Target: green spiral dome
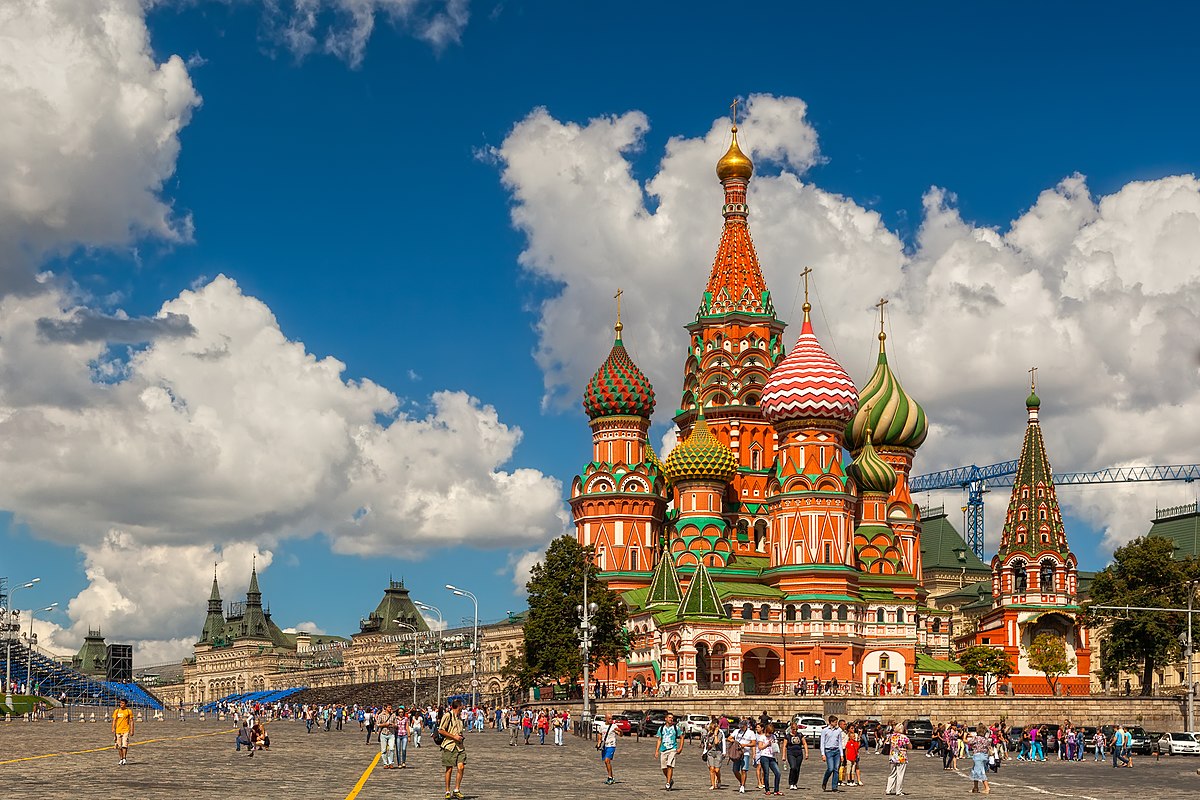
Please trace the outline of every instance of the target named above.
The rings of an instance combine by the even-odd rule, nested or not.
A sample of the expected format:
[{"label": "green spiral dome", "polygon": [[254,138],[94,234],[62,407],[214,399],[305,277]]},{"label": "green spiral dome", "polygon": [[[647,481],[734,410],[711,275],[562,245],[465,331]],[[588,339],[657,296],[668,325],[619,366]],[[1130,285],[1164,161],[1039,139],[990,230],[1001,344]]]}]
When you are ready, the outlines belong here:
[{"label": "green spiral dome", "polygon": [[864,443],[857,456],[847,470],[862,492],[890,493],[897,481],[897,472],[879,456],[872,445],[869,432]]},{"label": "green spiral dome", "polygon": [[672,484],[688,480],[712,480],[727,483],[732,480],[737,471],[737,461],[731,450],[711,433],[705,418],[702,414],[697,418],[694,428],[686,440],[675,447],[668,456],[665,466],[667,478]]},{"label": "green spiral dome", "polygon": [[924,410],[903,388],[888,365],[884,343],[887,334],[880,333],[880,350],[876,369],[859,395],[859,409],[847,426],[846,434],[850,450],[856,450],[864,445],[869,432],[874,445],[917,449],[924,441],[929,430]]}]

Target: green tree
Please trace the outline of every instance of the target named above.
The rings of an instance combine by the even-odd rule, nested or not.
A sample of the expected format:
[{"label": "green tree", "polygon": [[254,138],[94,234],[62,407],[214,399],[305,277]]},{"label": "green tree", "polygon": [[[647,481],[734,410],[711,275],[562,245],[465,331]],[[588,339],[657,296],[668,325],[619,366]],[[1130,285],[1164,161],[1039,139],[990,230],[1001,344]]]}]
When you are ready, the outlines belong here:
[{"label": "green tree", "polygon": [[542,561],[533,567],[527,585],[529,612],[524,628],[524,664],[516,667],[517,678],[525,687],[540,681],[569,678],[572,684],[581,676],[583,663],[578,640],[580,616],[576,608],[582,604],[585,566],[588,574],[588,601],[599,608],[591,620],[596,628],[590,653],[591,668],[603,663],[615,663],[629,655],[629,644],[625,633],[626,611],[619,597],[598,579],[592,548],[583,548],[573,536],[565,535],[551,542]]},{"label": "green tree", "polygon": [[963,651],[956,660],[967,674],[985,679],[985,690],[990,693],[995,685],[995,680],[989,680],[986,676],[993,676],[997,678],[1006,678],[1011,675],[1014,669],[1011,658],[1006,652],[1001,649],[985,645],[975,645]]},{"label": "green tree", "polygon": [[1052,692],[1056,694],[1058,679],[1072,670],[1075,665],[1074,659],[1070,658],[1067,653],[1065,639],[1055,634],[1047,631],[1038,634],[1025,650],[1028,663],[1031,668],[1044,673]]},{"label": "green tree", "polygon": [[1093,608],[1098,605],[1161,608],[1185,606],[1189,580],[1200,578],[1200,567],[1194,558],[1175,560],[1173,542],[1163,537],[1141,537],[1115,551],[1113,562],[1095,576],[1090,589],[1091,601],[1087,608],[1087,622],[1094,629],[1108,629],[1100,635],[1101,675],[1107,679],[1117,679],[1119,671],[1141,672],[1141,689],[1143,696],[1152,693],[1154,670],[1180,657],[1179,638],[1186,626],[1184,615],[1155,612],[1116,612]]}]

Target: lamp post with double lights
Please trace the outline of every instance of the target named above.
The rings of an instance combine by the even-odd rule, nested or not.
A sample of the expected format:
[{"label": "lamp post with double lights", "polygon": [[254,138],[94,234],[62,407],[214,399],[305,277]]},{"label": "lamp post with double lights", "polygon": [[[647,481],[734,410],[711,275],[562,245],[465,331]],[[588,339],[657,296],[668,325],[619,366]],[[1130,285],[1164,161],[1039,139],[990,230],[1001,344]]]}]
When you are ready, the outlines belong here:
[{"label": "lamp post with double lights", "polygon": [[415,606],[423,611],[431,611],[437,615],[439,628],[438,633],[437,681],[437,707],[441,707],[442,694],[443,650],[442,632],[444,628],[444,622],[442,614],[437,607],[418,601],[414,601]]},{"label": "lamp post with double lights", "polygon": [[475,595],[469,591],[454,586],[446,583],[445,588],[457,596],[470,598],[474,607],[474,623],[473,650],[471,662],[472,678],[471,684],[472,696],[472,707],[477,705],[476,693],[478,689],[477,670],[479,654],[478,601]]},{"label": "lamp post with double lights", "polygon": [[9,594],[9,606],[6,621],[6,669],[5,692],[5,703],[10,712],[12,708],[11,673],[11,646],[14,629],[12,621],[13,616],[19,614],[14,608],[14,599],[17,591],[31,588],[41,581],[40,577],[36,577],[12,589]]},{"label": "lamp post with double lights", "polygon": [[[33,626],[35,611],[31,609],[30,614],[30,630],[27,641],[28,645],[28,654],[26,678],[27,690],[27,694],[33,694],[32,689],[32,660],[33,648],[36,644],[37,640],[37,636],[33,631]],[[50,612],[59,606],[58,602],[54,602],[48,606],[37,611],[42,612]]]},{"label": "lamp post with double lights", "polygon": [[590,661],[590,651],[596,627],[591,620],[598,610],[597,604],[593,602],[589,603],[587,599],[588,577],[589,570],[585,566],[583,586],[583,603],[577,606],[577,612],[580,616],[579,634],[583,671],[583,712],[581,722],[586,733],[592,724],[592,717],[590,707],[590,677],[589,673]]}]

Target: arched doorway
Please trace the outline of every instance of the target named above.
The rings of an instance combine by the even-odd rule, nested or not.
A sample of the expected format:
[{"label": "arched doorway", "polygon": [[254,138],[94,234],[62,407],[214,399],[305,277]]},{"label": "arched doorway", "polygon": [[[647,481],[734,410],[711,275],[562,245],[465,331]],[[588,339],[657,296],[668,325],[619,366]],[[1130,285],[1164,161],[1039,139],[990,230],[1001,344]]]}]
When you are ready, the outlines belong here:
[{"label": "arched doorway", "polygon": [[696,646],[696,675],[697,687],[702,690],[706,690],[710,688],[710,653],[708,644],[704,642],[699,642]]},{"label": "arched doorway", "polygon": [[743,689],[746,694],[769,694],[776,682],[780,680],[781,674],[781,665],[780,654],[768,647],[756,647],[744,654],[742,659]]}]

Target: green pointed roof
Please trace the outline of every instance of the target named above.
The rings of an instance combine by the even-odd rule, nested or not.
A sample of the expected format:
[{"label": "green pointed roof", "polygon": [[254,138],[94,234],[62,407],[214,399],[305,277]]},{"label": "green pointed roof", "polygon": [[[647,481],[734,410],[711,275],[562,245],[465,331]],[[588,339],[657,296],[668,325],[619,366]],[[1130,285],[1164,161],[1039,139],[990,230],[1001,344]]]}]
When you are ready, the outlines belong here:
[{"label": "green pointed roof", "polygon": [[888,364],[885,346],[886,334],[881,331],[879,335],[880,346],[876,369],[859,395],[859,410],[847,425],[847,443],[852,451],[860,448],[868,436],[877,445],[917,449],[924,441],[928,431],[928,424],[924,410],[903,388]]},{"label": "green pointed roof", "polygon": [[697,617],[702,618],[725,617],[724,609],[716,588],[702,560],[698,566],[679,605],[677,616],[681,618],[690,618]]},{"label": "green pointed roof", "polygon": [[[951,523],[943,508],[941,511],[922,516],[920,542],[923,570],[961,570],[965,568],[967,575],[974,574],[986,575],[990,578],[990,567],[981,560],[966,544],[962,536]],[[963,559],[959,559],[959,552],[963,553]]]},{"label": "green pointed roof", "polygon": [[1047,549],[1054,550],[1065,556],[1070,553],[1053,480],[1053,473],[1046,451],[1039,419],[1038,405],[1027,404],[1028,422],[1015,476],[998,553],[1001,559],[1013,552],[1022,552],[1034,555]]},{"label": "green pointed roof", "polygon": [[412,632],[407,626],[414,626],[418,632],[427,632],[429,628],[424,618],[414,604],[403,582],[391,580],[374,612],[364,619],[360,620],[360,631],[364,633],[399,633]]},{"label": "green pointed roof", "polygon": [[257,577],[256,566],[252,566],[252,572],[249,587],[247,591],[248,600],[251,595],[256,595],[261,599],[261,593]]},{"label": "green pointed roof", "polygon": [[217,603],[218,611],[220,608],[221,598],[219,590],[217,576],[214,569],[214,576],[211,589],[209,601]]},{"label": "green pointed roof", "polygon": [[645,608],[675,606],[679,604],[682,594],[680,590],[678,577],[674,564],[674,560],[670,553],[664,550],[655,569],[645,601]]}]

